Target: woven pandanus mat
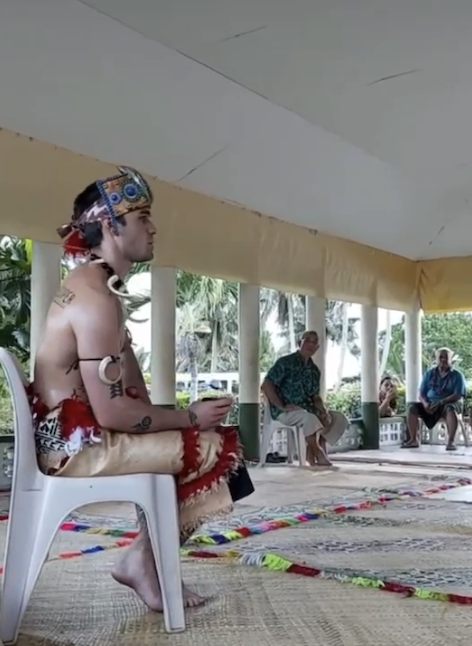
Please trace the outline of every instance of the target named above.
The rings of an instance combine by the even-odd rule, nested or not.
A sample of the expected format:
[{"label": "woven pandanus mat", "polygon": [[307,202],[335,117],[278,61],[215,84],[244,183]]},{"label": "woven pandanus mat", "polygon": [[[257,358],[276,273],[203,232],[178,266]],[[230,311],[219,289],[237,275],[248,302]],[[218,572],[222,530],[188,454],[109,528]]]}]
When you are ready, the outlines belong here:
[{"label": "woven pandanus mat", "polygon": [[46,564],[24,619],[18,646],[153,646],[157,644],[177,646],[240,646],[244,644],[259,646],[400,646],[436,646],[469,644],[472,621],[471,610],[465,607],[408,599],[374,590],[353,588],[330,580],[312,579],[243,566],[224,561],[184,561],[184,576],[197,592],[210,598],[205,607],[187,612],[188,630],[183,634],[166,635],[161,615],[149,613],[132,593],[114,582],[108,574],[112,561],[112,552],[104,552],[98,555],[70,560],[53,561]]}]

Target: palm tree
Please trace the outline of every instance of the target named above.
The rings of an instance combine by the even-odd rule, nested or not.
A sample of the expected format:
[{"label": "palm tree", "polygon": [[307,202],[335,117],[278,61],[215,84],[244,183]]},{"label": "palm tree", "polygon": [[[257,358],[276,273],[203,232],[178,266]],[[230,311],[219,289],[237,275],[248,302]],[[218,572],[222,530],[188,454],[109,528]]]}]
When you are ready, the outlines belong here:
[{"label": "palm tree", "polygon": [[196,276],[180,271],[177,278],[177,308],[181,307],[186,303],[199,303],[198,311],[206,325],[210,328],[210,332],[206,339],[206,348],[205,357],[210,357],[208,368],[210,372],[225,370],[237,369],[238,297],[238,284],[206,276]]},{"label": "palm tree", "polygon": [[199,365],[205,352],[205,343],[211,334],[211,328],[207,321],[202,320],[201,304],[188,300],[177,309],[177,346],[176,350],[177,366],[177,371],[190,372],[191,380],[191,397],[193,402],[198,399],[198,379]]},{"label": "palm tree", "polygon": [[[404,316],[401,322],[390,326],[390,342],[388,343],[389,349],[385,365],[385,372],[396,378],[400,384],[405,384],[405,320]],[[382,330],[379,334],[379,347],[383,356],[383,353],[388,341],[387,334],[387,330]],[[382,376],[383,372],[379,374]]]},{"label": "palm tree", "polygon": [[379,368],[379,377],[382,378],[386,371],[388,361],[389,357],[392,338],[391,311],[386,309],[386,327]]},{"label": "palm tree", "polygon": [[[288,339],[288,343],[283,352],[292,351],[296,346],[296,340],[305,329],[306,323],[306,299],[305,295],[292,294],[261,288],[261,301],[264,305],[264,314],[266,321],[273,312],[277,312],[277,321],[283,332]],[[347,350],[356,357],[360,355],[356,325],[359,319],[355,317],[348,317],[348,309],[351,304],[332,300],[326,300],[326,338],[338,345],[345,341]]]},{"label": "palm tree", "polygon": [[31,279],[32,257],[32,242],[5,236],[0,242],[0,345],[16,352],[21,359],[26,359],[29,355],[29,339],[31,308]]},{"label": "palm tree", "polygon": [[344,302],[340,302],[342,319],[341,326],[341,337],[340,342],[341,348],[337,374],[337,379],[334,389],[336,393],[340,388],[342,383],[346,354],[348,347],[349,320],[348,315],[348,308],[349,304]]},{"label": "palm tree", "polygon": [[275,313],[277,323],[282,330],[282,334],[287,340],[287,347],[283,348],[283,352],[296,350],[297,339],[305,328],[305,297],[297,294],[282,292],[266,288],[261,288],[261,329],[263,329],[270,316]]}]

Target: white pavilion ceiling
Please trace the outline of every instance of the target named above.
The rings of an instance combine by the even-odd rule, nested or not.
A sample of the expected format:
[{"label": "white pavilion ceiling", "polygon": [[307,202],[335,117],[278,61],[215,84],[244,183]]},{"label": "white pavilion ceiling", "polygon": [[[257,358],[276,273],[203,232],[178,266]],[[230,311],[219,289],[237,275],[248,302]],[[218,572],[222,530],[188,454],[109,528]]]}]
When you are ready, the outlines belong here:
[{"label": "white pavilion ceiling", "polygon": [[414,259],[469,255],[472,236],[472,2],[468,0],[267,0],[29,0],[2,0],[0,7],[0,126],[103,160],[127,163],[173,183],[244,205],[274,217],[380,248]]}]

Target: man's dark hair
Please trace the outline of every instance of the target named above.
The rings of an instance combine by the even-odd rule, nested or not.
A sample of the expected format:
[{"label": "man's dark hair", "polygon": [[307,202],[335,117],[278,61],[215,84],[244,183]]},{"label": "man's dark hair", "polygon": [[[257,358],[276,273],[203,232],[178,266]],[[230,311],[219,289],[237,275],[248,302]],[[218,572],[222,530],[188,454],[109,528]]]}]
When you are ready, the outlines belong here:
[{"label": "man's dark hair", "polygon": [[[100,190],[95,182],[86,187],[74,200],[73,209],[72,222],[77,221],[85,211],[101,198]],[[91,249],[100,246],[103,240],[102,222],[93,222],[80,225],[80,230],[87,246]],[[126,222],[124,216],[120,216],[115,219],[120,225],[125,226]]]}]

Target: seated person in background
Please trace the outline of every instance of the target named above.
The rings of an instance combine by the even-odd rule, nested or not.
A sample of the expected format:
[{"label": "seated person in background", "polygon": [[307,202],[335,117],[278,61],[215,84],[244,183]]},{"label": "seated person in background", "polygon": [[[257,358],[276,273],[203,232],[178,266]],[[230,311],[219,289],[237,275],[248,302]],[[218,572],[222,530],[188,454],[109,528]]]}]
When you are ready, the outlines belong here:
[{"label": "seated person in background", "polygon": [[402,446],[406,448],[419,448],[418,434],[419,430],[419,419],[423,420],[427,427],[431,429],[443,418],[446,423],[448,436],[446,450],[451,451],[456,450],[454,443],[458,422],[458,415],[462,414],[463,408],[463,401],[467,393],[465,380],[463,374],[452,366],[452,351],[446,348],[442,348],[436,352],[436,366],[430,369],[425,373],[420,387],[419,396],[420,401],[410,406],[408,413],[407,421],[410,439]]},{"label": "seated person in background", "polygon": [[262,389],[269,402],[272,417],[289,426],[302,426],[307,445],[307,460],[311,466],[333,466],[327,455],[326,444],[334,445],[338,441],[349,426],[347,418],[342,413],[327,411],[320,395],[321,372],[312,359],[319,347],[318,334],[314,331],[305,331],[301,337],[297,351],[279,359],[269,371],[262,385]]},{"label": "seated person in background", "polygon": [[382,418],[391,417],[396,415],[397,409],[397,391],[396,386],[390,376],[384,376],[380,382],[379,397],[379,417]]},{"label": "seated person in background", "polygon": [[[42,341],[35,359],[34,380],[29,393],[33,412],[38,463],[44,472],[57,478],[107,476],[144,473],[169,474],[176,476],[180,513],[181,543],[213,515],[231,511],[232,501],[228,481],[241,464],[241,449],[236,428],[220,426],[233,405],[230,398],[194,403],[186,410],[172,410],[152,404],[125,326],[124,301],[128,296],[123,282],[133,263],[150,261],[153,257],[155,228],[151,220],[152,193],[143,177],[131,169],[120,168],[117,176],[92,183],[75,199],[72,220],[60,230],[66,253],[82,258],[83,263],[69,273],[49,309]],[[138,508],[139,535],[114,566],[112,574],[116,581],[133,589],[148,607],[156,611],[162,610],[161,593],[144,511]],[[200,604],[202,599],[184,588],[184,596],[188,607]]]}]

